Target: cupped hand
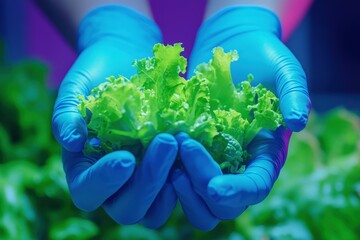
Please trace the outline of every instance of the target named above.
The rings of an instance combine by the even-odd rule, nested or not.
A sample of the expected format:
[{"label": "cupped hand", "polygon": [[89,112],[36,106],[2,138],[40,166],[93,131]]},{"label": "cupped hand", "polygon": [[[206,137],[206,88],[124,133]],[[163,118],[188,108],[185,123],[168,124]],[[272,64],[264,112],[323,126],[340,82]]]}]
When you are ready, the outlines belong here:
[{"label": "cupped hand", "polygon": [[307,85],[306,76],[301,65],[297,59],[280,39],[281,33],[281,28],[279,20],[275,14],[265,8],[249,6],[237,6],[223,9],[205,21],[200,28],[191,56],[189,66],[189,74],[193,74],[197,64],[210,61],[213,48],[220,46],[226,51],[237,50],[240,59],[232,63],[231,68],[232,77],[235,85],[246,79],[248,74],[255,76],[251,84],[256,85],[260,83],[277,95],[280,100],[280,109],[284,118],[286,127],[281,127],[274,131],[261,130],[248,146],[247,151],[253,156],[244,174],[223,174],[220,168],[203,146],[199,143],[186,137],[177,137],[180,144],[179,150],[184,169],[176,171],[172,176],[172,181],[184,211],[191,223],[197,228],[203,230],[209,230],[213,228],[223,219],[233,219],[240,215],[248,206],[261,202],[269,193],[286,159],[288,144],[292,131],[301,131],[306,125],[311,106]]},{"label": "cupped hand", "polygon": [[108,214],[117,222],[123,224],[133,224],[139,222],[148,227],[153,228],[160,226],[167,220],[176,203],[176,195],[171,184],[166,182],[171,167],[176,157],[178,145],[174,137],[167,134],[161,134],[154,138],[140,164],[136,166],[134,155],[126,151],[115,151],[108,154],[99,159],[95,159],[85,156],[82,152],[84,145],[87,140],[87,126],[77,107],[79,100],[78,95],[88,96],[91,91],[110,76],[120,74],[128,78],[135,73],[135,68],[131,66],[134,60],[151,56],[153,45],[162,41],[161,33],[153,21],[126,7],[111,5],[100,7],[87,14],[79,26],[78,46],[79,54],[75,62],[61,83],[54,109],[52,123],[54,135],[63,148],[63,163],[71,196],[76,206],[85,211],[92,211],[102,206]]}]

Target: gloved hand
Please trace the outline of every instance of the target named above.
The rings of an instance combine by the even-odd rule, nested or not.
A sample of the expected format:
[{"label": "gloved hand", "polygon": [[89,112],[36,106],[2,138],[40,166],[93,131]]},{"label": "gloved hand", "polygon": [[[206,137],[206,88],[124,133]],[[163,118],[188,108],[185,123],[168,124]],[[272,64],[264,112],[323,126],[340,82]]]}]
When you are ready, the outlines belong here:
[{"label": "gloved hand", "polygon": [[166,182],[168,174],[177,154],[177,143],[173,136],[166,134],[161,134],[154,139],[149,147],[141,164],[135,167],[135,157],[127,151],[115,151],[99,159],[92,159],[83,155],[82,150],[87,138],[87,128],[84,120],[77,109],[78,95],[89,95],[90,91],[110,76],[119,74],[129,77],[135,73],[135,68],[131,67],[133,60],[151,56],[153,45],[162,41],[161,33],[153,21],[133,10],[122,6],[108,5],[95,9],[86,15],[79,26],[78,35],[78,44],[79,56],[65,77],[60,87],[54,109],[52,123],[54,135],[63,147],[63,164],[72,199],[77,207],[85,211],[92,211],[102,205],[106,212],[117,222],[123,224],[131,224],[142,221],[145,226],[156,227],[164,223],[170,214],[176,203],[176,197],[172,185]]},{"label": "gloved hand", "polygon": [[250,205],[260,202],[266,197],[274,183],[286,159],[288,142],[292,131],[301,131],[306,125],[311,104],[308,93],[305,73],[300,64],[291,52],[280,40],[281,30],[280,23],[276,15],[265,8],[245,6],[237,6],[221,10],[204,22],[199,31],[190,60],[189,71],[190,75],[199,63],[208,62],[211,57],[211,52],[214,47],[221,46],[225,51],[238,50],[239,60],[232,63],[231,68],[232,76],[235,84],[247,79],[249,73],[254,75],[253,85],[260,83],[275,93],[280,98],[280,107],[288,130],[281,128],[273,132],[262,130],[248,147],[253,158],[244,175],[222,175],[221,170],[202,146],[193,140],[180,140],[180,155],[185,169],[177,171],[172,177],[174,186],[185,213],[192,224],[199,229],[206,230],[213,229],[221,219],[232,219],[238,216]]}]

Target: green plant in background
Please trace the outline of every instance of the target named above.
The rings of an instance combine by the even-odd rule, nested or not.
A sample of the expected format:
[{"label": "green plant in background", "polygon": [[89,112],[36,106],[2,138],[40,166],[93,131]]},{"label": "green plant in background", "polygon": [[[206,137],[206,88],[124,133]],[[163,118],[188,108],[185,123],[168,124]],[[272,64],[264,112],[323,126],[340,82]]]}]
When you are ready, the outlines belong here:
[{"label": "green plant in background", "polygon": [[[55,96],[46,86],[46,80],[47,70],[45,65],[35,61],[25,61],[13,66],[5,66],[1,60],[0,71],[0,88],[3,92],[0,96],[0,183],[1,187],[0,196],[0,239],[25,239],[87,239],[96,235],[98,228],[93,222],[82,216],[73,205],[70,199],[62,167],[60,147],[52,136],[50,123],[51,119],[51,114]],[[84,231],[84,226],[88,221],[87,231]],[[72,230],[67,223],[71,220]],[[74,231],[74,226],[82,226],[82,228],[76,227]]]},{"label": "green plant in background", "polygon": [[344,109],[336,109],[324,114],[312,113],[307,128],[300,133],[293,134],[290,144],[288,158],[278,180],[268,198],[261,203],[250,207],[243,215],[232,221],[222,221],[212,232],[201,232],[192,228],[182,214],[181,209],[177,208],[167,223],[158,230],[150,230],[139,225],[121,226],[116,224],[100,209],[91,213],[85,213],[77,209],[71,201],[62,168],[60,147],[52,137],[50,126],[51,113],[55,96],[46,86],[46,67],[38,62],[28,61],[12,66],[5,66],[0,60],[0,107],[0,239],[12,240],[53,239],[59,240],[74,239],[171,240],[194,239],[234,240],[245,239],[345,239],[350,240],[360,238],[360,120],[359,116]]},{"label": "green plant in background", "polygon": [[44,162],[54,151],[58,152],[58,148],[52,140],[50,124],[52,107],[54,97],[46,87],[46,66],[34,61],[25,61],[13,67],[0,66],[0,86],[2,93],[0,96],[0,114],[1,118],[0,125],[0,134],[2,134],[0,145],[4,146],[1,150],[0,154],[2,161],[10,158],[15,159],[27,157],[40,157],[41,155],[42,159],[35,160],[38,162]]}]

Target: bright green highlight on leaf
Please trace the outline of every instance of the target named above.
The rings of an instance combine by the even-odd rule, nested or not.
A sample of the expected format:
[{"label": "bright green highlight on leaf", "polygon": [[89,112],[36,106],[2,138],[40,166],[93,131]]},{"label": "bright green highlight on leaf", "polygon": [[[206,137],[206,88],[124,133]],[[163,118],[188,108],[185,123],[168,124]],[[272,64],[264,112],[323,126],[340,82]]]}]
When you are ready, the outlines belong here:
[{"label": "bright green highlight on leaf", "polygon": [[185,132],[205,146],[224,171],[232,173],[242,173],[249,156],[246,151],[246,147],[262,128],[274,130],[284,123],[279,107],[279,101],[276,96],[261,85],[252,87],[250,83],[253,77],[251,75],[236,88],[233,83],[230,70],[230,63],[238,59],[237,51],[226,53],[219,47],[213,49],[213,56],[211,60],[198,66],[194,76],[187,80],[179,75],[186,72],[187,60],[180,55],[183,50],[181,44],[169,45],[156,44],[153,49],[155,56],[135,61],[132,65],[137,68],[137,73],[129,79],[122,76],[116,77],[109,77],[107,81],[94,88],[89,96],[80,96],[79,109],[82,115],[87,121],[89,133],[89,140],[84,149],[86,155],[100,156],[112,151],[122,149],[128,150],[141,160],[146,148],[155,135],[162,132],[174,133]]}]

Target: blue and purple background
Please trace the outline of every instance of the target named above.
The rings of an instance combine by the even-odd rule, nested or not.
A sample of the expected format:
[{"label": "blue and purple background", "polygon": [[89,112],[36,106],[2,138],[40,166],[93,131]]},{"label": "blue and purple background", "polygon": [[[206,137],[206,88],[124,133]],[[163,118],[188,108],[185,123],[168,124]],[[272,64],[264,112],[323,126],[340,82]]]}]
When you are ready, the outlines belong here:
[{"label": "blue and purple background", "polygon": [[[341,105],[356,111],[360,111],[360,20],[359,16],[360,2],[348,0],[316,0],[297,29],[292,34],[286,43],[303,65],[308,77],[310,90],[314,108],[320,111]],[[75,51],[69,47],[63,38],[31,0],[0,0],[0,39],[5,40],[5,55],[7,63],[15,63],[27,58],[38,59],[46,63],[49,67],[49,88],[56,89],[59,84],[76,57]],[[197,30],[201,23],[204,11],[205,0],[188,1],[176,0],[170,1],[150,0],[156,21],[162,29],[165,43],[183,42],[185,49],[184,56],[189,57]]]}]

